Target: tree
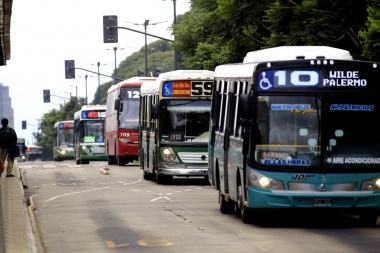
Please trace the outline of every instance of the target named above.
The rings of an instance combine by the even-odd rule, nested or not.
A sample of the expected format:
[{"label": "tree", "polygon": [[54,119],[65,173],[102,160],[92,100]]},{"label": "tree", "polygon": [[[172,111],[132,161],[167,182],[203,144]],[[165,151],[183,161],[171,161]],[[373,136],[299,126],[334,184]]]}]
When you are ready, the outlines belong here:
[{"label": "tree", "polygon": [[367,29],[361,32],[360,35],[363,40],[363,56],[370,60],[380,62],[380,0],[375,0],[373,5],[368,7],[368,19],[366,25]]},{"label": "tree", "polygon": [[268,25],[270,36],[265,39],[271,47],[275,46],[292,45],[321,45],[334,47],[348,50],[356,58],[361,58],[362,52],[362,47],[359,32],[364,29],[367,18],[366,7],[372,2],[369,0],[351,0],[353,1],[339,0],[332,1],[328,0],[277,0],[269,6],[265,20]]}]

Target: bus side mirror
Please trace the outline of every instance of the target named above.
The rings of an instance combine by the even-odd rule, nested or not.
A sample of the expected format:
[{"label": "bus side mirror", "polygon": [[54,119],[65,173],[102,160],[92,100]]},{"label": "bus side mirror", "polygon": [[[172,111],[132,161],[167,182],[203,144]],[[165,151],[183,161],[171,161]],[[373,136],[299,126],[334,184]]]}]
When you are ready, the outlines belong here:
[{"label": "bus side mirror", "polygon": [[115,99],[114,108],[117,112],[118,111],[120,110],[120,106],[121,102],[119,98],[117,98],[118,99]]},{"label": "bus side mirror", "polygon": [[158,104],[152,104],[150,110],[151,108],[151,118],[153,119],[157,119],[158,117]]},{"label": "bus side mirror", "polygon": [[252,94],[241,94],[240,96],[239,94],[238,111],[238,117],[240,125],[240,126],[245,127],[250,126],[252,125],[252,121],[250,118],[250,114],[253,110],[253,102],[252,98],[253,98]]},{"label": "bus side mirror", "polygon": [[54,133],[55,138],[57,135],[57,130],[55,128]]}]

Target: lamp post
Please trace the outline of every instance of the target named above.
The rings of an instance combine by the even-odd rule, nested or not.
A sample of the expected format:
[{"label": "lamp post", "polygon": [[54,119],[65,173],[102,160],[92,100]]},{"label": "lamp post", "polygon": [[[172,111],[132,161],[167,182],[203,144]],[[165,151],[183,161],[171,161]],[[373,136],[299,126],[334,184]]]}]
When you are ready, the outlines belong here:
[{"label": "lamp post", "polygon": [[[116,55],[116,51],[119,50],[123,50],[127,48],[122,48],[113,47],[112,50],[115,50],[114,51],[114,65],[115,77],[117,77],[117,68]],[[116,85],[118,81],[115,78],[115,83]],[[98,67],[98,74],[99,72],[99,65]],[[111,49],[105,49],[107,50],[111,50]],[[126,47],[128,48],[130,47]]]},{"label": "lamp post", "polygon": [[[99,105],[101,101],[101,97],[100,82],[100,66],[101,64],[103,66],[108,65],[113,63],[100,64],[100,62],[97,62],[97,64],[90,64],[93,65],[97,65],[98,75],[98,88],[99,92],[98,99]],[[107,50],[109,50],[108,48]]]},{"label": "lamp post", "polygon": [[86,93],[86,106],[88,104],[88,100],[87,89],[87,80],[90,76],[90,78],[95,76],[91,76],[85,75],[84,77],[82,76],[78,76],[78,78],[85,78],[85,83],[86,87],[85,85]]},{"label": "lamp post", "polygon": [[145,72],[145,76],[148,76],[148,61],[147,44],[147,26],[150,25],[155,25],[166,22],[168,21],[165,21],[154,23],[149,24],[149,19],[145,20],[143,24],[133,23],[125,21],[122,22],[133,24],[136,25],[142,25],[144,26],[145,38]]},{"label": "lamp post", "polygon": [[[178,68],[178,53],[175,47],[174,48],[174,69],[177,70]],[[171,0],[173,1],[174,17],[174,25],[177,24],[176,19],[176,0]],[[167,0],[163,0],[161,1],[165,1]]]}]

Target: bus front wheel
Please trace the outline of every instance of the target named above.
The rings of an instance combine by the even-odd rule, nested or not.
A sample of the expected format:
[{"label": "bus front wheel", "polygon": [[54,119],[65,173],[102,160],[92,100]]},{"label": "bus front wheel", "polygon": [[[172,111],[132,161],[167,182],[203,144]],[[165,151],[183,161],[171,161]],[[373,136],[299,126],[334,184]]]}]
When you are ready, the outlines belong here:
[{"label": "bus front wheel", "polygon": [[235,207],[236,203],[231,200],[227,201],[226,199],[225,201],[225,196],[222,194],[220,190],[219,191],[219,198],[220,210],[222,214],[233,214],[235,211]]}]

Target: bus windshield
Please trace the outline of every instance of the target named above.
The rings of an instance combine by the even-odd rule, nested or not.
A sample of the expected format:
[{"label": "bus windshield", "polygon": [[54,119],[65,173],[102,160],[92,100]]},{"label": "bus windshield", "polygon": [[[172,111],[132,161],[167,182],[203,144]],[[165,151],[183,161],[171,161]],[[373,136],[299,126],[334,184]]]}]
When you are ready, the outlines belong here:
[{"label": "bus windshield", "polygon": [[187,100],[164,100],[161,102],[162,122],[162,128],[161,137],[162,141],[167,142],[175,141],[176,142],[208,142],[208,137],[211,101],[209,100]]},{"label": "bus windshield", "polygon": [[119,127],[122,128],[134,130],[138,130],[139,112],[139,92],[140,88],[138,87],[128,87],[126,88],[122,88],[120,94],[121,99],[122,99],[123,106],[123,110],[119,117],[120,123]]},{"label": "bus windshield", "polygon": [[104,120],[93,120],[89,121],[83,120],[85,121],[81,121],[81,125],[80,136],[81,142],[89,143],[94,142],[104,142],[104,134],[103,130],[104,126]]},{"label": "bus windshield", "polygon": [[64,128],[59,130],[58,143],[58,147],[64,148],[67,147],[73,147],[73,128]]},{"label": "bus windshield", "polygon": [[[259,97],[257,112],[258,134],[256,138],[256,162],[266,165],[301,166],[310,166],[314,167],[323,166],[367,166],[380,164],[380,143],[379,122],[372,119],[380,117],[380,113],[374,109],[380,107],[380,103],[375,97],[355,95],[348,96],[331,95],[322,97],[308,96],[273,96]],[[321,101],[327,105],[322,114]],[[324,151],[320,148],[321,143],[325,143]],[[320,154],[325,154],[322,160]]]}]

